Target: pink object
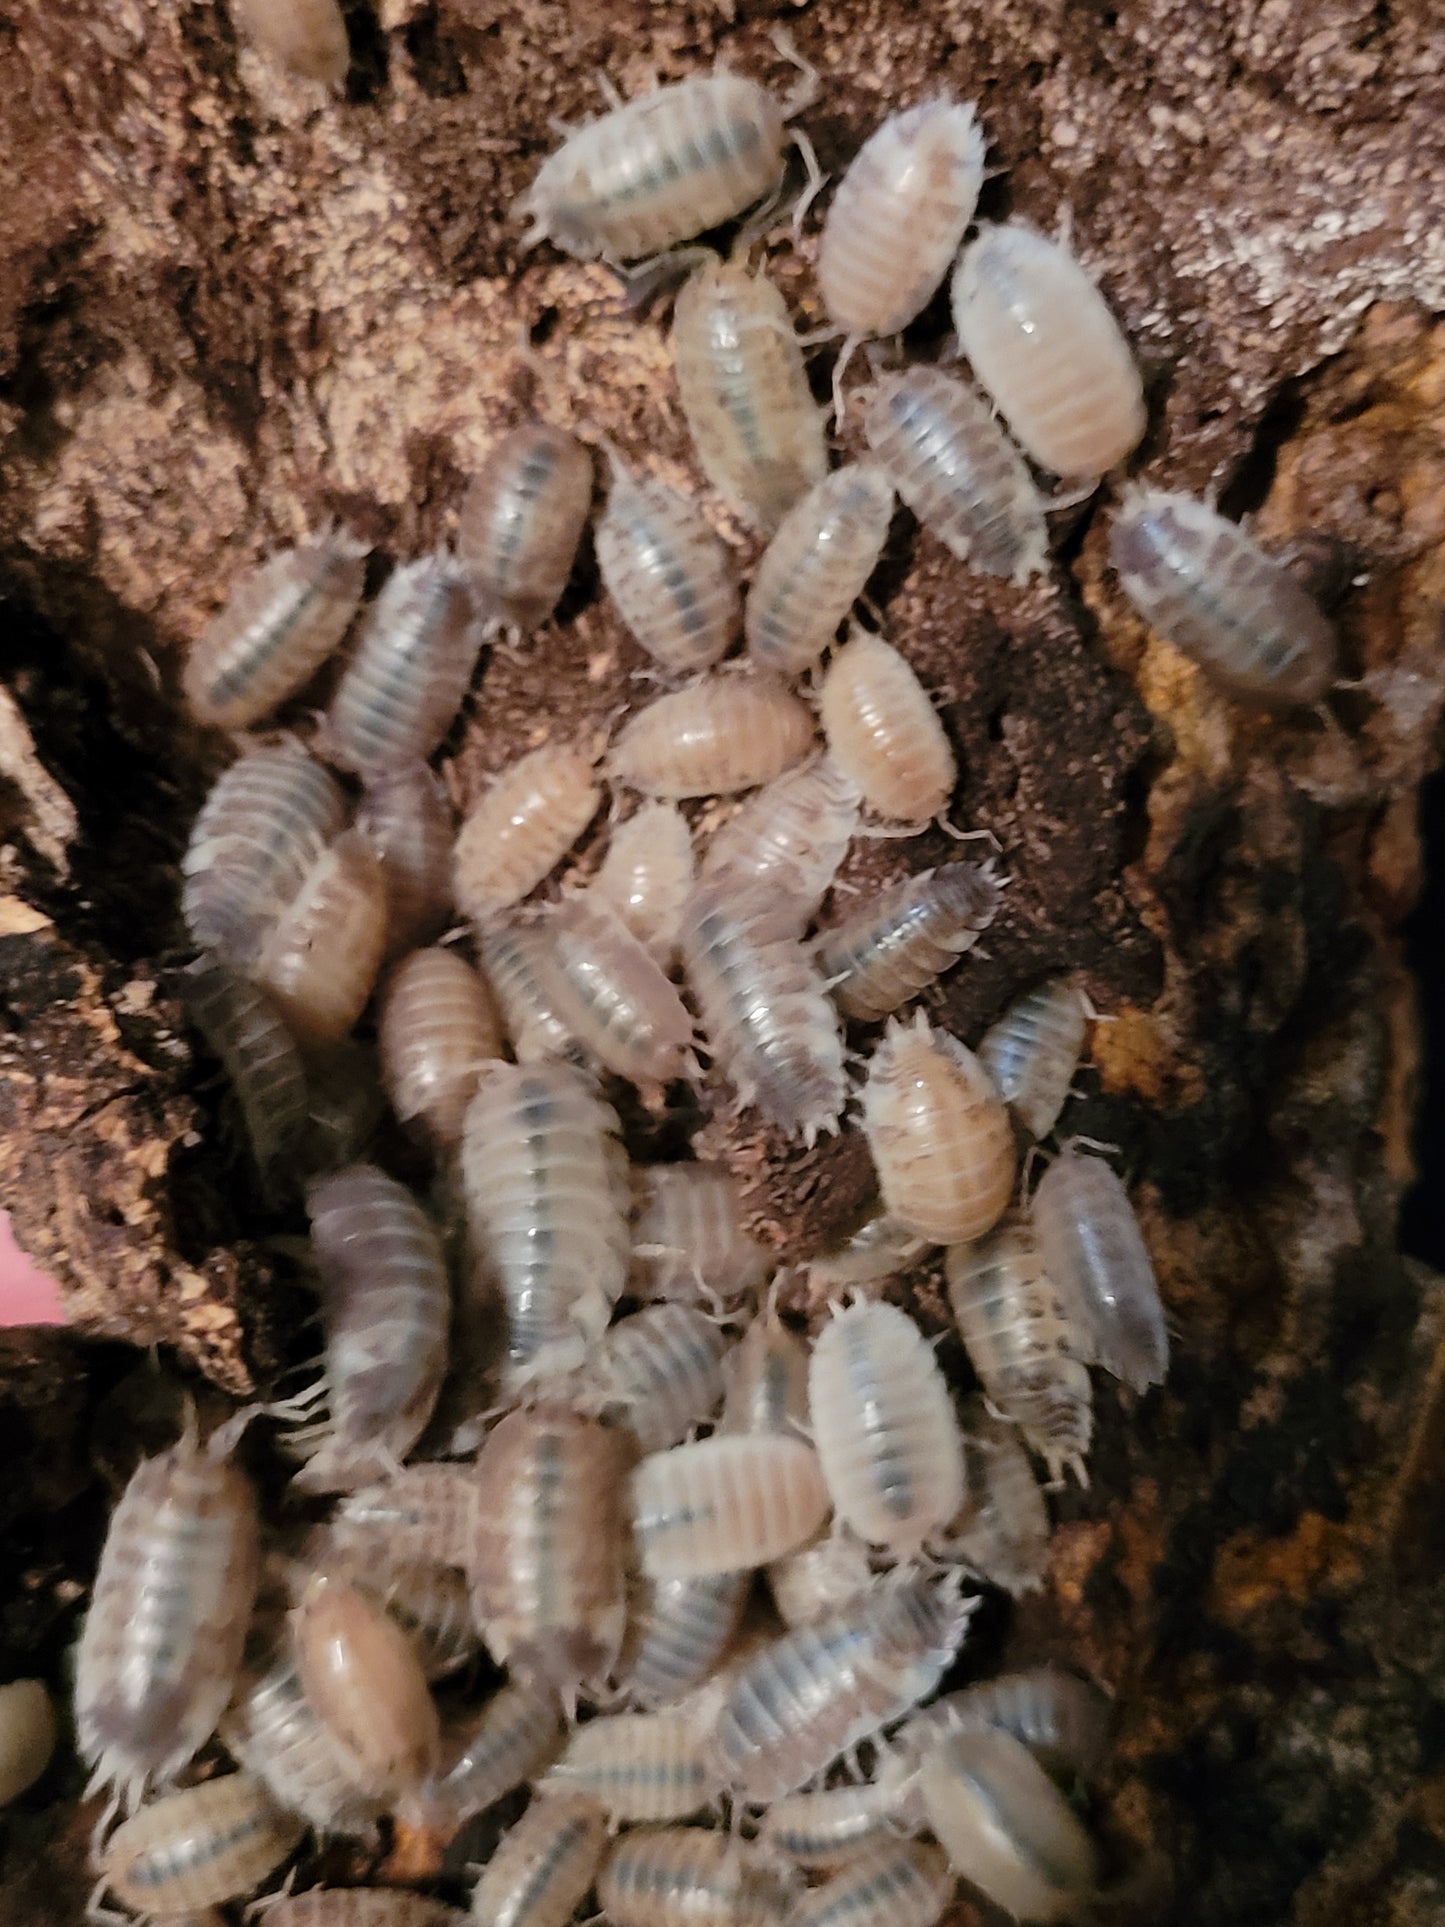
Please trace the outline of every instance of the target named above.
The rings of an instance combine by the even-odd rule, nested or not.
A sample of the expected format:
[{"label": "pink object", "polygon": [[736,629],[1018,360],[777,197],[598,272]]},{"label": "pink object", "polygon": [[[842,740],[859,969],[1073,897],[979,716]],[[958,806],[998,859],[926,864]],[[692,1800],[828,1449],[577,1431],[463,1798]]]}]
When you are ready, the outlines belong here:
[{"label": "pink object", "polygon": [[7,1214],[0,1212],[0,1326],[65,1323],[65,1312],[58,1287],[16,1244]]}]

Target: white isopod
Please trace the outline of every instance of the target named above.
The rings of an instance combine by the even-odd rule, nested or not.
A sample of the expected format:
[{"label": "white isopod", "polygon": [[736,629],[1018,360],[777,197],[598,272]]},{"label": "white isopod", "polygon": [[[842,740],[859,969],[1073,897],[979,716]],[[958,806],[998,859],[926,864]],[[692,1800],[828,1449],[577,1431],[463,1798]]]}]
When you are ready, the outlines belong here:
[{"label": "white isopod", "polygon": [[817,483],[789,509],[758,564],[745,604],[744,623],[749,656],[761,667],[786,677],[800,676],[816,665],[862,592],[880,559],[895,507],[893,485],[880,467],[867,463],[844,466]]},{"label": "white isopod", "polygon": [[695,861],[690,827],[676,804],[654,800],[644,802],[610,834],[608,846],[591,887],[616,913],[665,970],[674,961],[683,907],[694,882]]},{"label": "white isopod", "polygon": [[790,1915],[791,1927],[934,1927],[952,1899],[956,1882],[944,1852],[932,1844],[897,1839],[872,1845],[802,1897]]},{"label": "white isopod", "polygon": [[538,1794],[519,1821],[504,1833],[482,1871],[473,1892],[469,1919],[486,1927],[565,1927],[592,1884],[607,1844],[607,1825],[600,1807],[591,1799],[564,1791]]},{"label": "white isopod", "polygon": [[626,1697],[639,1706],[652,1709],[675,1704],[704,1685],[721,1662],[737,1630],[751,1582],[751,1573],[736,1572],[660,1580],[641,1579],[630,1611],[620,1675]]},{"label": "white isopod", "polygon": [[853,783],[868,807],[884,818],[921,824],[945,811],[958,779],[957,761],[937,711],[913,668],[899,651],[879,636],[860,630],[832,658],[823,679],[819,700],[820,716],[830,757]]},{"label": "white isopod", "polygon": [[635,479],[614,455],[607,506],[594,534],[597,559],[603,582],[633,637],[664,671],[677,676],[712,666],[725,654],[739,626],[741,613],[736,569],[728,550],[691,501],[655,478]]},{"label": "white isopod", "polygon": [[1168,1335],[1152,1263],[1124,1184],[1106,1161],[1068,1145],[1040,1180],[1032,1202],[1033,1223],[1046,1270],[1068,1313],[1092,1339],[1091,1352],[1098,1363],[1138,1393],[1163,1381],[1168,1367]]},{"label": "white isopod", "polygon": [[453,852],[453,900],[463,915],[482,925],[529,894],[560,862],[595,814],[603,795],[594,780],[592,758],[571,745],[548,743],[520,757],[501,772],[469,812],[457,836]]},{"label": "white isopod", "polygon": [[967,1503],[947,1534],[947,1553],[970,1571],[1017,1596],[1040,1588],[1048,1567],[1051,1530],[1046,1502],[1015,1428],[992,1416],[980,1399],[966,1404],[964,1423]]},{"label": "white isopod", "polygon": [[705,675],[683,688],[663,695],[630,716],[612,746],[608,770],[615,781],[649,795],[677,800],[691,797],[729,795],[767,783],[803,759],[814,742],[813,717],[805,705],[772,675],[726,672]]},{"label": "white isopod", "polygon": [[613,1823],[628,1824],[682,1820],[696,1813],[721,1791],[706,1751],[706,1735],[685,1712],[603,1714],[575,1727],[561,1755],[539,1785],[546,1790],[565,1790],[594,1799]]},{"label": "white isopod", "polygon": [[681,1442],[715,1410],[723,1395],[725,1358],[735,1341],[708,1315],[694,1306],[664,1303],[646,1306],[610,1327],[587,1366],[582,1396],[625,1426],[644,1453],[659,1451]]},{"label": "white isopod", "polygon": [[758,941],[801,937],[830,887],[858,824],[862,795],[856,781],[830,756],[824,756],[779,777],[752,796],[710,840],[700,874],[749,902],[749,928]]},{"label": "white isopod", "polygon": [[452,807],[443,786],[428,765],[419,761],[376,779],[364,789],[354,826],[381,864],[387,896],[387,953],[391,958],[435,938],[445,929],[451,906],[451,853],[456,831]]},{"label": "white isopod", "polygon": [[502,1056],[502,1022],[487,982],[455,951],[439,947],[414,951],[400,961],[385,984],[378,1021],[379,1045],[383,1076],[393,1110],[402,1123],[419,1119],[438,1144],[452,1145],[460,1138],[464,1115],[485,1064]]},{"label": "white isopod", "polygon": [[747,1297],[763,1282],[769,1262],[767,1253],[742,1228],[736,1182],[725,1169],[709,1163],[682,1163],[637,1167],[633,1173],[636,1207],[633,1231],[633,1290],[648,1298],[732,1304]]},{"label": "white isopod", "polygon": [[1048,1137],[1059,1119],[1080,1059],[1088,1022],[1087,1008],[1078,990],[1066,979],[1055,978],[1017,996],[984,1035],[976,1052],[1011,1111],[1036,1141]]},{"label": "white isopod", "polygon": [[968,951],[997,914],[1002,885],[990,865],[951,863],[900,880],[860,906],[841,923],[824,930],[815,942],[815,956],[835,1001],[846,1016],[869,1022],[882,1018],[917,996]]},{"label": "white isopod", "polygon": [[767,1563],[808,1540],[826,1518],[830,1500],[817,1455],[803,1440],[774,1434],[713,1436],[644,1458],[631,1479],[631,1509],[637,1552],[644,1572],[653,1578],[696,1577],[743,1570]]},{"label": "white isopod", "polygon": [[528,422],[507,433],[489,452],[462,504],[457,539],[458,554],[503,621],[527,634],[551,616],[571,574],[591,504],[594,465],[588,449],[571,433],[543,422]]},{"label": "white isopod", "polygon": [[562,902],[541,927],[545,942],[537,957],[543,991],[571,1033],[606,1069],[639,1085],[659,1087],[684,1074],[694,1033],[692,1018],[662,968],[604,900],[587,891]]}]

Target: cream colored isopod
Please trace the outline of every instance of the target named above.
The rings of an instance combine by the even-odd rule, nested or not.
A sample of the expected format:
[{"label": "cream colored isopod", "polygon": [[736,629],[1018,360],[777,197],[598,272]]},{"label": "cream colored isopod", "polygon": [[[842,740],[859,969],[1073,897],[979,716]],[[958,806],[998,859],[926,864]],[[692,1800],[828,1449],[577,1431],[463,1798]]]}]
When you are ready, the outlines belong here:
[{"label": "cream colored isopod", "polygon": [[567,744],[546,744],[507,765],[474,805],[460,829],[453,851],[453,893],[458,910],[476,923],[484,923],[528,895],[560,862],[596,813],[602,794],[594,779],[592,758]]},{"label": "cream colored isopod", "polygon": [[933,704],[907,659],[880,637],[861,630],[833,655],[822,684],[819,709],[831,759],[858,787],[866,803],[879,817],[920,824],[944,812],[959,777],[955,755]]}]

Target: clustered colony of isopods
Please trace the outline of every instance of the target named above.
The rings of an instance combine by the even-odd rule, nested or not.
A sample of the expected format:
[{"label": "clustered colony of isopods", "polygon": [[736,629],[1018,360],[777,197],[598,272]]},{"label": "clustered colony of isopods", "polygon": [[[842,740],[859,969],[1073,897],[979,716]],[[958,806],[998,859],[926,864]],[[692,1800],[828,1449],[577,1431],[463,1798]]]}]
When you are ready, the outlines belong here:
[{"label": "clustered colony of isopods", "polygon": [[[989,863],[948,862],[814,928],[862,819],[907,836],[944,812],[957,781],[952,746],[906,655],[871,631],[837,638],[883,553],[898,495],[962,563],[1019,580],[1046,567],[1048,503],[1028,465],[1095,482],[1137,446],[1147,418],[1135,363],[1114,317],[1066,248],[1011,220],[968,241],[986,145],[972,109],[941,96],[886,119],[845,172],[821,230],[817,286],[847,343],[899,334],[954,262],[954,320],[979,389],[933,365],[876,377],[862,419],[871,459],[835,469],[783,297],[743,256],[687,255],[672,337],[682,403],[708,479],[771,537],[743,606],[730,552],[688,499],[609,456],[610,492],[594,538],[603,585],[670,689],[633,709],[605,751],[554,739],[502,771],[459,828],[428,762],[459,712],[489,633],[534,630],[557,606],[590,513],[594,463],[582,441],[535,420],[500,440],[463,505],[458,549],[399,567],[368,609],[310,748],[291,735],[246,744],[202,807],[183,866],[193,1014],[232,1078],[262,1171],[303,1178],[325,1335],[320,1383],[282,1406],[296,1494],[326,1496],[330,1514],[262,1546],[256,1497],[233,1452],[252,1410],[139,1466],[113,1515],[77,1660],[79,1749],[124,1805],[177,1782],[215,1735],[237,1767],[141,1804],[102,1844],[101,1891],[139,1914],[167,1919],[255,1891],[304,1834],[366,1832],[386,1813],[449,1836],[526,1783],[532,1797],[479,1874],[469,1916],[492,1927],[563,1927],[591,1890],[616,1927],[933,1927],[962,1879],[1023,1920],[1065,1918],[1098,1889],[1099,1854],[1071,1799],[1100,1761],[1106,1702],[1092,1684],[1046,1669],[934,1696],[964,1638],[980,1581],[1018,1592],[1041,1581],[1050,1522],[1030,1460],[1085,1478],[1094,1364],[1141,1392],[1163,1379],[1168,1343],[1151,1265],[1124,1187],[1104,1157],[1067,1145],[1020,1202],[1018,1146],[1051,1138],[1084,1047],[1089,1008],[1066,979],[1025,988],[973,1051],[908,1008],[988,927],[1002,886]],[[787,112],[760,84],[720,71],[659,88],[573,132],[523,197],[535,237],[619,264],[662,253],[778,192]],[[810,1297],[829,1304],[810,1340],[786,1323],[726,1171],[700,1161],[630,1166],[610,1079],[659,1109],[682,1077],[807,1141],[840,1128],[850,1093],[844,1023],[865,1061],[859,1119],[879,1180],[873,1216],[809,1270]],[[1332,676],[1330,631],[1278,564],[1199,501],[1137,489],[1113,526],[1119,581],[1148,621],[1242,695],[1310,702]],[[262,565],[192,650],[184,692],[200,721],[245,731],[301,688],[351,631],[363,594],[363,548],[335,530]],[[941,1245],[951,1306],[983,1393],[961,1411],[924,1334],[878,1287]],[[408,1891],[318,1889],[271,1903],[271,1927],[421,1927],[462,1916]],[[360,1158],[376,1122],[352,1033],[373,1003],[384,1098],[436,1160],[429,1197]],[[525,909],[599,811],[604,785],[635,802],[588,880]],[[449,1377],[474,1373],[491,1332],[490,1368],[434,1456],[412,1460]],[[444,1721],[431,1687],[486,1650],[505,1682]],[[754,793],[700,851],[681,803]],[[437,941],[458,913],[474,948]],[[746,659],[719,668],[741,628]]]}]

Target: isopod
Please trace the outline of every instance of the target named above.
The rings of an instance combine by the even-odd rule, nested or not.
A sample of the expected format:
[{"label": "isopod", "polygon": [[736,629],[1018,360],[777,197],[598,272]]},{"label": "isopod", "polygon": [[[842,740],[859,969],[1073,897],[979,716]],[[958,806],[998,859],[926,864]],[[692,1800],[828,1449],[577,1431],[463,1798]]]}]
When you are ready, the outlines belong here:
[{"label": "isopod", "polygon": [[1072,1329],[1027,1226],[1009,1217],[980,1243],[952,1246],[945,1257],[948,1295],[958,1329],[991,1406],[1007,1421],[1017,1424],[1030,1448],[1046,1461],[1053,1481],[1068,1467],[1082,1483],[1092,1434],[1091,1386],[1085,1361],[1089,1337]]},{"label": "isopod", "polygon": [[836,1130],[847,1094],[841,1029],[824,981],[800,943],[786,939],[760,943],[750,927],[746,905],[740,906],[723,881],[699,884],[687,906],[681,938],[684,968],[715,1063],[731,1081],[740,1105],[754,1104],[785,1137],[800,1136],[810,1146],[822,1130]]},{"label": "isopod", "polygon": [[724,1361],[734,1341],[710,1316],[690,1304],[662,1303],[647,1306],[609,1327],[588,1366],[588,1396],[626,1428],[644,1454],[676,1445],[711,1414],[723,1396]]},{"label": "isopod", "polygon": [[619,1648],[625,1617],[622,1577],[621,1448],[615,1432],[564,1407],[544,1405],[511,1413],[488,1435],[476,1464],[476,1480],[486,1499],[479,1507],[474,1552],[468,1564],[477,1615],[492,1655],[519,1677],[530,1677],[567,1695],[581,1679],[607,1668]]},{"label": "isopod", "polygon": [[1117,466],[1140,442],[1148,422],[1140,375],[1126,338],[1095,284],[1068,249],[1019,221],[986,227],[962,253],[951,282],[952,313],[960,345],[979,384],[994,400],[1016,439],[1039,466],[1067,478],[1094,478]]},{"label": "isopod", "polygon": [[437,1145],[451,1146],[460,1139],[464,1115],[485,1064],[502,1058],[502,1021],[487,983],[459,954],[444,947],[412,951],[391,973],[381,998],[378,1027],[383,1079],[395,1114],[403,1123],[419,1119]]},{"label": "isopod", "polygon": [[967,1504],[952,1525],[947,1539],[947,1554],[984,1578],[1017,1596],[1041,1587],[1047,1569],[1051,1534],[1047,1506],[1015,1428],[993,1418],[980,1403],[972,1403],[964,1418]]},{"label": "isopod", "polygon": [[750,1574],[739,1572],[660,1580],[641,1580],[631,1608],[620,1674],[629,1700],[649,1710],[674,1704],[704,1684],[724,1657],[736,1632],[750,1585]]},{"label": "isopod", "polygon": [[792,1629],[831,1616],[856,1598],[871,1583],[872,1571],[868,1550],[846,1530],[833,1529],[822,1532],[815,1540],[767,1566],[768,1587],[784,1625]]},{"label": "isopod", "polygon": [[543,926],[547,941],[539,956],[539,971],[545,994],[570,1032],[606,1069],[641,1086],[661,1086],[684,1074],[694,1024],[676,989],[655,959],[605,902],[587,891],[562,902]]},{"label": "isopod", "polygon": [[543,1788],[569,1790],[598,1803],[613,1824],[654,1823],[685,1819],[697,1812],[721,1791],[706,1761],[706,1736],[684,1711],[603,1715],[574,1728],[561,1755],[540,1783]]},{"label": "isopod", "polygon": [[337,90],[343,86],[350,66],[350,52],[345,21],[338,0],[232,0],[240,24],[260,49],[295,74]]},{"label": "isopod", "polygon": [[750,272],[743,260],[709,256],[677,295],[671,343],[681,403],[703,471],[711,483],[736,509],[771,532],[794,503],[825,476],[829,460],[822,412],[813,401],[802,353],[783,296],[764,272]]},{"label": "isopod", "polygon": [[990,865],[952,863],[898,881],[840,923],[820,933],[814,956],[843,1014],[863,1022],[878,1021],[918,995],[971,948],[996,915],[1001,896],[1001,883]]},{"label": "isopod", "polygon": [[354,827],[379,860],[385,881],[387,902],[387,954],[393,957],[434,939],[446,925],[451,907],[451,853],[456,831],[452,808],[440,781],[425,763],[418,762],[373,780],[362,793]]},{"label": "isopod", "polygon": [[190,650],[183,677],[183,691],[190,711],[201,723],[240,730],[262,719],[305,684],[342,641],[361,599],[366,547],[335,528],[308,543],[276,553],[240,581],[226,605]]},{"label": "isopod", "polygon": [[79,1750],[100,1783],[114,1785],[130,1799],[150,1780],[173,1779],[208,1739],[227,1704],[240,1662],[258,1577],[258,1516],[249,1482],[227,1457],[232,1435],[224,1427],[202,1448],[193,1421],[176,1446],[139,1464],[110,1518],[76,1660],[74,1707]]},{"label": "isopod", "polygon": [[308,1121],[307,1075],[292,1034],[266,993],[212,955],[204,955],[185,970],[183,995],[188,1014],[223,1065],[239,1102],[253,1156],[263,1174],[271,1170],[286,1151],[296,1148]]},{"label": "isopod", "polygon": [[403,1629],[359,1586],[318,1573],[311,1579],[290,1620],[296,1668],[309,1704],[337,1743],[360,1788],[376,1797],[413,1797],[436,1768],[440,1745],[439,1719],[415,1648]]},{"label": "isopod", "polygon": [[836,1310],[815,1339],[809,1363],[809,1409],[812,1433],[837,1518],[858,1537],[902,1557],[918,1552],[928,1536],[953,1518],[963,1501],[963,1453],[957,1420],[944,1376],[932,1349],[914,1321],[899,1308],[882,1301],[862,1301]]},{"label": "isopod", "polygon": [[320,1889],[290,1895],[267,1902],[266,1916],[270,1927],[465,1927],[467,1916],[441,1902],[399,1889],[364,1888]]},{"label": "isopod", "polygon": [[734,794],[769,782],[805,757],[814,741],[813,719],[807,707],[776,678],[762,673],[751,675],[729,671],[707,674],[685,687],[659,697],[629,717],[611,747],[608,770],[614,780],[651,796],[671,799]]},{"label": "isopod", "polygon": [[372,1829],[381,1806],[359,1786],[347,1754],[316,1714],[303,1689],[288,1641],[261,1677],[246,1681],[220,1723],[219,1737],[240,1766],[261,1781],[279,1806],[302,1817],[319,1832],[362,1834]]},{"label": "isopod", "polygon": [[1026,464],[980,396],[967,384],[935,367],[921,365],[880,379],[865,408],[864,429],[868,444],[906,504],[955,557],[988,574],[1008,577],[1018,584],[1046,567],[1048,546],[1044,504]]},{"label": "isopod", "polygon": [[982,1236],[1002,1216],[1011,1195],[1016,1164],[1014,1140],[1007,1112],[977,1058],[944,1030],[934,1031],[920,1010],[911,1026],[892,1018],[871,1058],[863,1095],[863,1128],[878,1176],[884,1207],[897,1222],[933,1243],[959,1243]]},{"label": "isopod", "polygon": [[522,1680],[505,1683],[485,1704],[480,1712],[455,1732],[444,1732],[442,1762],[436,1774],[422,1787],[413,1804],[422,1823],[450,1834],[547,1766],[562,1742],[562,1710],[556,1695],[533,1681]]},{"label": "isopod", "polygon": [[603,794],[594,781],[592,760],[575,747],[547,743],[507,766],[473,807],[459,831],[453,853],[453,889],[455,903],[463,915],[481,924],[525,897],[555,868],[595,815]]},{"label": "isopod", "polygon": [[1052,979],[1016,997],[984,1035],[977,1053],[1010,1110],[1036,1141],[1048,1137],[1057,1122],[1079,1063],[1087,1027],[1087,1008],[1077,989],[1066,979]]},{"label": "isopod", "polygon": [[633,1229],[633,1287],[648,1298],[685,1301],[697,1299],[731,1305],[749,1296],[762,1283],[769,1265],[768,1254],[742,1228],[736,1183],[726,1170],[714,1164],[684,1162],[635,1168],[632,1176],[637,1205]]},{"label": "isopod", "polygon": [[1003,1730],[984,1727],[951,1736],[933,1751],[922,1765],[919,1788],[928,1823],[955,1871],[1008,1913],[1030,1922],[1050,1922],[1073,1917],[1097,1881],[1097,1855],[1088,1835],[1046,1773],[1018,1740]]},{"label": "isopod", "polygon": [[1102,1761],[1108,1739],[1109,1701],[1098,1686],[1049,1665],[997,1676],[944,1696],[913,1716],[900,1736],[905,1752],[918,1758],[944,1735],[986,1727],[1003,1729],[1025,1745],[1050,1774],[1090,1779]]},{"label": "isopod", "polygon": [[722,1832],[681,1827],[641,1829],[624,1833],[613,1845],[598,1880],[598,1898],[606,1919],[616,1927],[780,1927],[788,1912],[793,1884],[776,1858],[760,1847]]},{"label": "isopod", "polygon": [[886,118],[856,153],[838,187],[824,223],[817,259],[818,284],[828,316],[852,337],[897,335],[918,316],[941,284],[971,220],[984,176],[985,141],[972,106],[955,101],[946,93]]},{"label": "isopod", "polygon": [[549,619],[562,595],[574,565],[591,504],[594,468],[590,452],[571,432],[535,420],[513,429],[494,445],[462,501],[456,549],[503,621],[527,634]]},{"label": "isopod", "polygon": [[351,1029],[364,1010],[379,972],[387,936],[386,884],[380,863],[358,832],[345,831],[319,856],[263,946],[254,968],[256,980],[266,989],[302,1046],[335,1043]]},{"label": "isopod", "polygon": [[0,1687],[0,1808],[15,1800],[42,1776],[55,1749],[56,1719],[50,1695],[41,1680],[20,1679]]},{"label": "isopod", "polygon": [[807,1428],[808,1352],[803,1340],[782,1323],[771,1304],[763,1314],[753,1319],[726,1363],[727,1387],[719,1430],[740,1433],[803,1433]]},{"label": "isopod", "polygon": [[943,1850],[928,1843],[897,1839],[872,1845],[802,1897],[790,1914],[790,1927],[934,1927],[952,1899],[956,1882]]},{"label": "isopod", "polygon": [[608,500],[594,537],[600,575],[628,630],[652,660],[670,675],[681,675],[712,666],[726,654],[742,617],[736,569],[728,549],[691,501],[654,477],[634,478],[614,455]]},{"label": "isopod", "polygon": [[823,679],[820,694],[820,717],[831,758],[858,789],[868,808],[884,818],[920,824],[944,811],[958,779],[956,758],[933,704],[907,659],[880,637],[860,630],[833,655]]},{"label": "isopod", "polygon": [[497,1281],[508,1317],[508,1373],[514,1384],[578,1367],[601,1335],[626,1281],[631,1242],[627,1220],[629,1190],[616,1113],[596,1093],[590,1079],[566,1064],[499,1065],[488,1066],[465,1118],[460,1166],[472,1241]]},{"label": "isopod", "polygon": [[565,1791],[538,1794],[519,1821],[503,1834],[473,1889],[469,1918],[488,1927],[565,1927],[593,1882],[608,1841],[607,1823],[600,1808],[591,1798]]},{"label": "isopod", "polygon": [[759,667],[789,678],[801,676],[816,665],[864,589],[882,554],[895,506],[893,485],[880,467],[867,463],[846,465],[818,482],[789,509],[759,562],[745,602],[744,623],[748,654]]},{"label": "isopod", "polygon": [[104,1883],[117,1899],[147,1919],[183,1915],[252,1893],[294,1849],[305,1830],[305,1821],[276,1807],[263,1787],[248,1774],[236,1772],[172,1793],[132,1815],[111,1836],[103,1853]]},{"label": "isopod", "polygon": [[518,1064],[529,1064],[552,1058],[566,1058],[580,1064],[584,1053],[547,993],[542,976],[545,937],[536,928],[494,917],[477,931],[477,948],[482,967],[501,1012],[506,1035]]},{"label": "isopod", "polygon": [[610,906],[665,970],[674,962],[683,907],[694,882],[695,863],[690,825],[674,803],[649,799],[612,832],[605,855],[590,888]]},{"label": "isopod", "polygon": [[336,779],[298,743],[286,742],[251,750],[223,772],[209,792],[196,819],[182,861],[182,911],[188,933],[199,948],[216,952],[223,961],[239,968],[249,965],[322,853],[341,828],[346,814],[346,801]]},{"label": "isopod", "polygon": [[473,678],[485,631],[463,566],[446,555],[431,555],[395,571],[365,616],[353,653],[332,698],[320,731],[325,753],[343,767],[371,779],[430,757],[455,719]]},{"label": "isopod", "polygon": [[828,1514],[829,1497],[816,1452],[802,1439],[774,1434],[714,1436],[647,1456],[633,1474],[630,1486],[631,1515],[638,1557],[645,1573],[654,1578],[693,1577],[742,1570],[767,1563],[810,1539]]},{"label": "isopod", "polygon": [[895,1844],[902,1829],[899,1818],[900,1789],[897,1771],[875,1781],[793,1794],[775,1802],[761,1815],[759,1841],[802,1867],[829,1870],[854,1861],[876,1847]]},{"label": "isopod", "polygon": [[1307,705],[1319,701],[1337,675],[1335,633],[1310,594],[1245,531],[1196,498],[1156,489],[1138,487],[1126,494],[1110,533],[1110,559],[1126,596],[1150,628],[1185,653],[1234,697],[1265,706]]},{"label": "isopod", "polygon": [[750,931],[758,940],[801,937],[831,885],[859,821],[861,792],[855,780],[827,754],[781,776],[759,791],[711,838],[700,874],[748,902]]},{"label": "isopod", "polygon": [[344,1495],[330,1526],[339,1546],[355,1545],[363,1552],[379,1539],[386,1542],[391,1557],[467,1567],[473,1556],[482,1497],[472,1465],[426,1463],[404,1467],[382,1483]]},{"label": "isopod", "polygon": [[810,1261],[807,1270],[810,1287],[823,1299],[834,1298],[851,1287],[876,1283],[904,1272],[926,1255],[930,1244],[894,1221],[875,1201],[852,1229]]},{"label": "isopod", "polygon": [[1068,1316],[1092,1339],[1091,1358],[1138,1393],[1164,1381],[1168,1365],[1168,1336],[1153,1267],[1125,1186],[1107,1162],[1069,1145],[1053,1162],[1038,1184],[1032,1203],[1032,1219],[1046,1273],[1058,1291]]}]

